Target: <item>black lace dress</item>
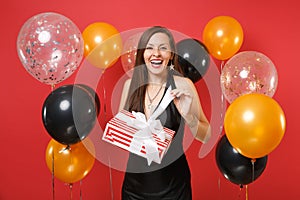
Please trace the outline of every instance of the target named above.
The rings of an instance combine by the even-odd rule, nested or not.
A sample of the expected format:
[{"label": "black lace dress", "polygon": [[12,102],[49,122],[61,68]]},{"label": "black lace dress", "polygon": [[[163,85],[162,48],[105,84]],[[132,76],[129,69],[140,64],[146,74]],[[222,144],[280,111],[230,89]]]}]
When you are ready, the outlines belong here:
[{"label": "black lace dress", "polygon": [[[166,154],[162,160],[161,164],[154,163],[153,161],[149,167],[146,159],[137,155],[130,153],[127,165],[127,170],[124,179],[122,189],[122,200],[188,200],[192,199],[191,185],[190,180],[190,170],[184,153],[182,144],[184,131],[184,122],[179,113],[176,107],[172,101],[165,110],[158,118],[164,126],[173,130],[176,131],[174,138]],[[176,87],[174,81],[173,75],[169,76],[166,89],[170,85],[174,88]]]}]

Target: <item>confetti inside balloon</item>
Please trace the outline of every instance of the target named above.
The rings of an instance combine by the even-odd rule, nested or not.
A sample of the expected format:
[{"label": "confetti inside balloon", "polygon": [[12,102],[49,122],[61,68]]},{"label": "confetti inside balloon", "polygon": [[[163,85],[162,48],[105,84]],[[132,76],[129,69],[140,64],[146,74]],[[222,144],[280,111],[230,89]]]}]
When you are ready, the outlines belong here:
[{"label": "confetti inside balloon", "polygon": [[238,97],[244,94],[254,93],[258,93],[266,95],[272,97],[275,92],[277,87],[278,77],[276,69],[272,61],[268,57],[263,54],[259,52],[253,51],[245,51],[239,53],[235,55],[227,61],[222,70],[221,75],[221,85],[222,91],[226,99],[231,103]]},{"label": "confetti inside balloon", "polygon": [[136,33],[128,38],[125,42],[123,46],[123,52],[121,56],[121,61],[124,71],[130,76],[131,76],[133,72],[133,68],[135,64],[137,49],[139,39],[141,35],[141,33]]},{"label": "confetti inside balloon", "polygon": [[59,83],[69,77],[78,67],[83,57],[84,49],[82,36],[80,31],[76,25],[69,19],[63,15],[51,12],[41,13],[30,18],[25,22],[20,31],[17,40],[17,50],[19,58],[27,71],[35,78],[41,82],[46,84],[53,85]]}]

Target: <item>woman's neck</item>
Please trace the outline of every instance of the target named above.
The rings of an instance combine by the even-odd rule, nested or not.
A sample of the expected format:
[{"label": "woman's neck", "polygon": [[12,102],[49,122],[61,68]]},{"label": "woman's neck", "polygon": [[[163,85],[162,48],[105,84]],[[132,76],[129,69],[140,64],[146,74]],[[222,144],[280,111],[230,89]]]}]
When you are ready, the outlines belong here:
[{"label": "woman's neck", "polygon": [[148,79],[148,84],[154,84],[161,85],[165,83],[167,79],[167,73],[163,74],[165,75],[160,74],[158,75],[149,74]]}]

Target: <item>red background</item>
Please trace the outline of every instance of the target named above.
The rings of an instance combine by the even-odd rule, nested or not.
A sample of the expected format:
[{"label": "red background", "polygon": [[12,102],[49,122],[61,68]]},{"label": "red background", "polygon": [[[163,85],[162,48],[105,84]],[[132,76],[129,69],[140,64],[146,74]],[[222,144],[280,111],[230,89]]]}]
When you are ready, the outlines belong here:
[{"label": "red background", "polygon": [[[261,176],[253,183],[248,186],[248,198],[257,200],[268,199],[300,199],[299,186],[300,171],[298,166],[300,159],[297,149],[300,138],[298,122],[299,106],[298,100],[299,96],[299,82],[297,61],[300,42],[299,38],[300,32],[299,22],[300,16],[298,1],[294,0],[282,1],[268,1],[254,0],[250,1],[232,0],[225,1],[217,0],[164,1],[160,0],[145,1],[135,0],[120,1],[112,0],[107,1],[91,0],[80,1],[66,0],[54,1],[12,0],[3,2],[0,10],[1,38],[1,76],[0,80],[1,96],[1,135],[0,200],[29,199],[53,199],[51,175],[45,163],[45,152],[47,145],[51,138],[45,131],[41,118],[41,109],[44,101],[50,91],[50,87],[34,79],[24,68],[17,57],[16,42],[19,31],[25,21],[34,15],[44,12],[57,12],[71,19],[81,31],[90,24],[94,22],[106,22],[112,24],[121,32],[136,28],[157,25],[162,25],[195,38],[202,40],[202,32],[207,22],[215,16],[224,15],[232,16],[241,23],[244,33],[244,40],[240,51],[247,50],[259,51],[268,56],[276,66],[279,77],[277,91],[273,97],[282,107],[286,115],[287,127],[284,138],[280,144],[269,156],[267,167]],[[245,199],[247,190],[231,183],[222,176],[215,163],[214,150],[203,159],[197,158],[201,143],[193,142],[187,153],[192,172],[193,194],[195,199]],[[120,199],[120,189],[124,173],[113,169],[110,176],[109,167],[96,160],[92,171],[83,179],[82,184],[75,183],[71,193],[67,185],[55,179],[55,199],[69,199],[71,194],[74,199],[79,199],[81,192],[84,199]],[[119,62],[106,73],[122,75],[124,72]],[[64,81],[58,86],[73,83],[76,73]],[[109,91],[111,85],[101,81]],[[99,120],[100,124],[105,123],[100,113]],[[113,191],[109,188],[112,182]]]}]

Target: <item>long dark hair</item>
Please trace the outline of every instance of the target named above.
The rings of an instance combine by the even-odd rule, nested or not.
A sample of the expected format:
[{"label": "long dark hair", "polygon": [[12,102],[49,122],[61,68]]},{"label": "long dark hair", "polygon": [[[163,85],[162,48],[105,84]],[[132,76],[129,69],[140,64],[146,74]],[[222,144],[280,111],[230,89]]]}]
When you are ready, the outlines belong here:
[{"label": "long dark hair", "polygon": [[174,65],[174,70],[182,73],[182,69],[180,67],[178,63],[178,58],[176,50],[176,46],[174,38],[171,32],[167,28],[160,26],[154,26],[149,28],[142,34],[138,44],[135,64],[131,82],[125,107],[126,110],[140,112],[144,112],[144,103],[146,90],[148,83],[148,72],[145,64],[144,57],[144,53],[147,44],[151,37],[156,33],[164,33],[169,37],[169,41],[171,49],[171,55],[172,53],[171,59],[167,66]]}]

